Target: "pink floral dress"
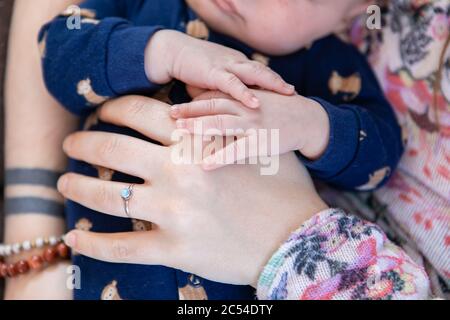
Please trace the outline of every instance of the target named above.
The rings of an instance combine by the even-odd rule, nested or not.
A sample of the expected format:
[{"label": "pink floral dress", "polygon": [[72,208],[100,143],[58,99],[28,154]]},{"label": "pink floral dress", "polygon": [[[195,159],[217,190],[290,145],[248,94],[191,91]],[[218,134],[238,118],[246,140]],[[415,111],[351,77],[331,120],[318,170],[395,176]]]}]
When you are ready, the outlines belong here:
[{"label": "pink floral dress", "polygon": [[450,0],[391,0],[382,17],[383,25],[381,30],[370,31],[365,25],[365,17],[352,27],[348,39],[367,55],[389,100],[394,107],[403,131],[406,152],[397,170],[388,184],[374,193],[344,193],[325,187],[321,191],[322,196],[333,206],[341,208],[358,216],[346,216],[343,210],[333,210],[321,213],[303,225],[272,258],[264,270],[259,282],[258,294],[261,299],[420,299],[437,297],[448,298],[450,285],[450,47],[448,43],[450,35]]}]

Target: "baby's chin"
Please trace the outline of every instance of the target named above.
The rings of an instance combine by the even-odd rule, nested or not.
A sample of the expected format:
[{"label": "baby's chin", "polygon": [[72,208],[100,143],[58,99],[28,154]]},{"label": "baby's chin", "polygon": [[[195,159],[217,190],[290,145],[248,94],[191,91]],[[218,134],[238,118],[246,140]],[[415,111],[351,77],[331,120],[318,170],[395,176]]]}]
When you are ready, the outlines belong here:
[{"label": "baby's chin", "polygon": [[296,52],[301,49],[309,47],[311,43],[302,42],[298,41],[286,41],[286,39],[282,39],[279,41],[262,41],[254,40],[256,41],[242,39],[240,40],[244,42],[257,51],[266,54],[274,56],[283,56],[291,54]]}]

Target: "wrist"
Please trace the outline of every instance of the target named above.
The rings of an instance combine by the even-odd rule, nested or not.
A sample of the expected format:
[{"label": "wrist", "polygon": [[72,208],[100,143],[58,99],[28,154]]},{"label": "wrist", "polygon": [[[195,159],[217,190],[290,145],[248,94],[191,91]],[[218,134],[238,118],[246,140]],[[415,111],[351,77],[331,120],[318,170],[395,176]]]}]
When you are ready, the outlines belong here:
[{"label": "wrist", "polygon": [[273,258],[285,246],[293,232],[302,228],[307,223],[322,213],[327,211],[329,207],[321,198],[317,193],[314,188],[301,190],[302,195],[298,201],[293,201],[294,205],[284,208],[283,212],[286,213],[292,210],[293,211],[283,216],[288,217],[295,217],[285,224],[285,227],[277,231],[275,230],[272,231],[271,240],[266,242],[264,253],[260,256],[263,257],[262,262],[252,275],[250,283],[249,284],[256,289],[266,275],[268,270],[274,271]]},{"label": "wrist", "polygon": [[148,43],[145,52],[145,70],[147,77],[152,83],[159,84],[164,84],[170,82],[172,79],[171,71],[173,64],[175,53],[177,51],[177,42],[174,38],[178,36],[179,32],[171,30],[160,30],[154,34]]},{"label": "wrist", "polygon": [[70,261],[61,261],[44,270],[30,273],[20,277],[7,279],[5,283],[5,300],[71,300],[73,295],[72,290],[67,285],[67,269],[70,265]]},{"label": "wrist", "polygon": [[302,97],[303,101],[302,106],[308,110],[302,114],[308,114],[309,116],[302,121],[305,134],[301,138],[303,142],[298,149],[303,156],[311,160],[316,160],[324,154],[329,144],[330,130],[330,124],[328,114],[321,104],[312,99]]},{"label": "wrist", "polygon": [[147,45],[145,52],[145,70],[147,78],[153,83],[158,84],[163,84],[168,82],[171,80],[169,72],[168,64],[167,47],[167,36],[168,38],[167,30],[162,30],[157,32],[152,36]]}]

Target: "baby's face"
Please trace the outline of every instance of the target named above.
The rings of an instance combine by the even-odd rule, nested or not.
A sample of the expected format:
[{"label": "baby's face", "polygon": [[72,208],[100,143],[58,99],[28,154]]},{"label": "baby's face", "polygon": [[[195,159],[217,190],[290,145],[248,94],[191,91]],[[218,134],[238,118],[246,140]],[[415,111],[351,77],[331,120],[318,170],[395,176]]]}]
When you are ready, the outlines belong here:
[{"label": "baby's face", "polygon": [[282,55],[294,52],[299,49],[310,44],[316,40],[337,31],[344,26],[346,20],[364,12],[370,2],[369,0],[186,0],[192,8],[209,26],[218,31],[233,37],[262,52],[275,55]]}]

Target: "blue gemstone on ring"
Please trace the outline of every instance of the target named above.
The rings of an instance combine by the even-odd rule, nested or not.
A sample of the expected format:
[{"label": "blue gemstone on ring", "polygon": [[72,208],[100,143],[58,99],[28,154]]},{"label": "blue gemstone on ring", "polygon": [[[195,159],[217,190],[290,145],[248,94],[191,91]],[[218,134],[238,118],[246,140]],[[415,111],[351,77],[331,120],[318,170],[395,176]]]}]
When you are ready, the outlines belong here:
[{"label": "blue gemstone on ring", "polygon": [[121,196],[124,200],[128,200],[131,196],[131,190],[128,188],[126,188],[121,191]]}]

